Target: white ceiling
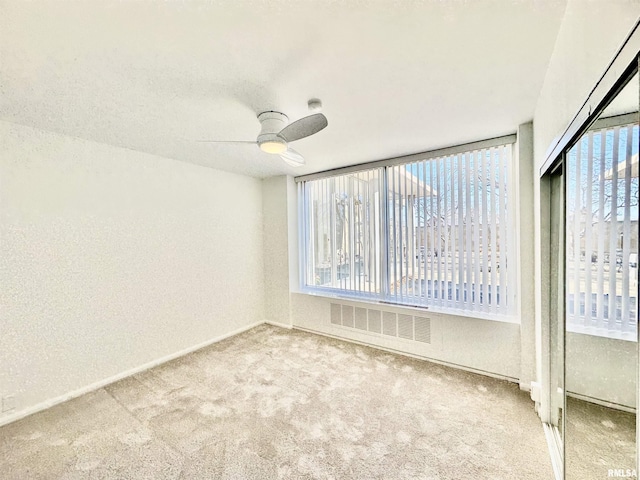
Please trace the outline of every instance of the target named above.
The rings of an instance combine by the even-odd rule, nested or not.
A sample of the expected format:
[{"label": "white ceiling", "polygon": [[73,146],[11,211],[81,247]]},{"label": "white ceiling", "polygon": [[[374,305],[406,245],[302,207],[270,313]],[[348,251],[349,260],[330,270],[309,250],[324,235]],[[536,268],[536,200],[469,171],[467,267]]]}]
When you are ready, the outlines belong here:
[{"label": "white ceiling", "polygon": [[[287,173],[302,174],[433,149],[515,132],[518,124],[531,120],[566,2],[551,0],[450,1],[440,0],[314,0],[267,0],[139,2],[91,1],[80,2],[3,0],[0,4],[0,119],[117,146],[258,177]],[[251,145],[225,145],[201,143],[197,140],[255,140],[260,127],[255,115],[264,110],[280,110],[294,120],[308,114],[307,99],[320,97],[330,126],[314,136],[295,142],[292,146],[306,157],[307,165],[296,170]]]}]

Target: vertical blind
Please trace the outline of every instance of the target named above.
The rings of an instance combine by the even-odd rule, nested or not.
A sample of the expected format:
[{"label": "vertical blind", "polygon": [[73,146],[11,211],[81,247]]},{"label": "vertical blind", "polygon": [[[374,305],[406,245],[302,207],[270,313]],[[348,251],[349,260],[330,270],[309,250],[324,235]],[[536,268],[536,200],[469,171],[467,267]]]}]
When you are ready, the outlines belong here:
[{"label": "vertical blind", "polygon": [[512,145],[508,144],[318,179],[298,183],[302,204],[304,288],[312,290],[331,290],[354,297],[368,297],[405,305],[430,306],[507,314],[514,305],[508,294],[510,280],[508,266],[511,238],[508,179]]},{"label": "vertical blind", "polygon": [[632,340],[637,338],[638,280],[638,213],[639,203],[638,160],[638,124],[630,124],[609,128],[595,129],[586,133],[569,152],[566,159],[566,192],[566,300],[567,329],[571,331]]},{"label": "vertical blind", "polygon": [[338,289],[342,291],[372,295],[381,293],[381,248],[381,213],[382,169],[373,169],[352,174],[326,178],[305,183],[303,192],[305,237],[307,247],[305,285]]},{"label": "vertical blind", "polygon": [[509,240],[508,219],[508,166],[511,154],[511,145],[426,160],[388,168],[389,230],[389,296],[399,303],[423,304],[477,311],[506,312],[509,306],[508,296],[507,261]]}]

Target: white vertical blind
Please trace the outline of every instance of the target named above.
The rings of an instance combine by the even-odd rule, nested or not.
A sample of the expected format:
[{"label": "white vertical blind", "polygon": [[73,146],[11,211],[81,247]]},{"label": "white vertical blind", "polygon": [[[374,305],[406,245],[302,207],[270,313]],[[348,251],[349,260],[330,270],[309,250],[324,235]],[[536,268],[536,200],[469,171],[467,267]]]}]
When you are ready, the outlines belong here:
[{"label": "white vertical blind", "polygon": [[[487,226],[491,231],[491,245],[497,245],[498,229],[495,227],[496,223],[496,217],[502,217],[502,210],[500,207],[500,189],[490,188],[489,191],[489,205],[496,206],[497,204],[497,208],[491,208],[491,219]],[[498,292],[492,288],[490,298],[491,311],[495,312],[498,307]],[[491,151],[489,157],[490,168],[492,172],[500,171],[499,164],[496,163],[496,156],[494,151]],[[495,285],[497,281],[496,268],[490,268],[491,280],[490,285]],[[491,259],[487,265],[487,271],[498,258],[498,252],[491,252],[494,254],[489,258]]]},{"label": "white vertical blind", "polygon": [[492,311],[496,313],[507,313],[507,296],[499,294],[501,286],[506,291],[506,269],[510,231],[507,227],[508,217],[508,164],[511,146],[485,149],[454,155],[387,167],[389,182],[389,233],[390,290],[395,300],[401,303],[420,304],[477,311]]},{"label": "white vertical blind", "polygon": [[[630,331],[635,335],[635,331],[634,327],[638,328],[634,318],[628,318],[627,312],[631,312],[630,291],[630,280],[631,274],[630,270],[631,238],[631,206],[632,202],[631,187],[631,174],[633,126],[629,125],[626,129],[626,147],[624,165],[624,191],[623,214],[622,251],[622,272],[628,272],[622,275],[621,302],[621,329],[624,334]],[[638,193],[636,187],[634,202],[637,207],[638,204]],[[638,228],[636,224],[635,232],[637,238]],[[637,281],[637,268],[634,277]],[[633,292],[637,292],[637,287]]]},{"label": "white vertical blind", "polygon": [[[450,174],[450,197],[451,195],[450,208],[451,214],[448,219],[448,227],[450,231],[451,247],[451,252],[457,252],[457,218],[455,204],[456,206],[457,193],[456,188],[457,184],[455,164],[453,158],[450,157],[450,162],[449,166]],[[450,271],[451,279],[451,284],[455,285],[459,284],[459,272],[458,267],[459,263],[458,256],[454,253],[451,257],[451,267]],[[452,288],[450,298],[448,305],[450,307],[456,306],[460,299],[456,288]]]},{"label": "white vertical blind", "polygon": [[[490,262],[489,255],[489,249],[490,241],[489,234],[490,230],[488,213],[489,197],[489,192],[490,188],[484,188],[488,191],[482,197],[481,209],[482,217],[481,230],[482,244],[481,248],[482,254],[481,265],[483,266],[482,270],[481,289],[483,311],[488,311],[490,307],[489,290],[489,266]],[[487,186],[491,184],[490,169],[487,168],[487,157],[492,155],[494,149],[491,149],[488,155],[481,155],[480,172],[479,177],[483,185]]]},{"label": "white vertical blind", "polygon": [[[605,331],[605,276],[604,272],[605,244],[605,240],[604,227],[597,227],[594,230],[598,232],[597,239],[597,253],[596,276],[597,280],[596,295],[596,330]],[[606,168],[605,165],[606,142],[603,140],[604,132],[599,132],[596,137],[600,143],[600,148],[594,151],[599,151],[599,156],[594,159],[593,163],[599,167],[595,169],[599,172],[597,193],[598,197],[597,212],[597,226],[603,226],[605,223],[605,192],[604,185]],[[591,140],[595,139],[592,135]]]},{"label": "white vertical blind", "polygon": [[508,207],[509,200],[507,194],[508,176],[508,162],[511,157],[511,150],[503,147],[497,153],[500,169],[500,178],[498,183],[498,187],[500,202],[500,216],[498,228],[500,233],[500,241],[495,241],[496,249],[499,253],[499,259],[495,266],[494,266],[499,274],[496,297],[496,305],[504,309],[509,309],[509,299],[507,294],[509,289],[507,271],[508,256],[507,251],[512,242],[511,236],[508,231],[510,213]]},{"label": "white vertical blind", "polygon": [[305,246],[305,287],[318,290],[329,290],[357,297],[370,297],[402,304],[419,305],[501,314],[510,314],[507,294],[507,269],[511,231],[509,227],[509,168],[512,145],[482,147],[449,155],[304,181],[300,196],[304,200]]},{"label": "white vertical blind", "polygon": [[479,289],[481,285],[480,279],[481,257],[480,241],[479,230],[481,226],[480,216],[481,212],[480,207],[481,190],[485,190],[480,180],[478,165],[481,156],[481,152],[473,152],[472,156],[473,160],[473,173],[472,177],[476,183],[476,188],[474,188],[473,205],[473,214],[471,220],[473,235],[474,255],[473,253],[474,261],[473,263],[474,267],[474,308],[477,310],[482,310],[482,303],[480,297]]},{"label": "white vertical blind", "polygon": [[373,294],[380,292],[379,258],[380,252],[380,232],[378,220],[382,173],[381,169],[365,171],[347,176],[332,177],[304,183],[301,195],[304,200],[303,210],[306,240],[302,243],[305,249],[305,285],[321,288],[330,288],[353,292]]},{"label": "white vertical blind", "polygon": [[[572,255],[567,255],[572,261],[570,264],[571,275],[567,275],[569,282],[568,288],[570,296],[575,299],[573,305],[572,314],[572,318],[575,323],[578,323],[580,316],[580,306],[579,295],[580,273],[579,269],[580,263],[580,250],[579,246],[580,230],[580,200],[581,195],[576,192],[573,198],[573,209],[577,214],[573,214],[573,225],[567,228],[567,232],[571,232],[571,249]],[[584,185],[581,178],[582,168],[581,155],[582,151],[581,146],[581,141],[576,146],[574,179],[576,186]]]},{"label": "white vertical blind", "polygon": [[571,331],[632,340],[637,339],[638,277],[638,221],[639,211],[638,152],[638,124],[631,124],[592,130],[586,133],[569,152],[566,159],[567,175],[566,227],[567,235],[567,328]]},{"label": "white vertical blind", "polygon": [[466,304],[468,310],[473,310],[472,289],[473,288],[472,277],[473,260],[472,256],[471,225],[472,204],[471,197],[472,190],[471,173],[471,153],[468,153],[463,156],[464,160],[464,169],[465,171],[464,182],[466,194],[465,203],[462,207],[464,210],[464,224],[466,263],[466,279],[465,283],[466,289]]},{"label": "white vertical blind", "polygon": [[[592,252],[592,234],[593,212],[589,213],[589,209],[592,204],[593,191],[592,187],[593,183],[593,162],[588,159],[593,158],[593,132],[589,132],[587,139],[587,154],[584,160],[588,163],[585,165],[586,175],[585,186],[586,190],[584,204],[585,213],[584,234],[585,252]],[[586,268],[584,282],[584,299],[585,304],[584,311],[584,315],[586,320],[585,324],[592,326],[593,312],[592,303],[592,268]],[[594,259],[590,258],[589,263]]]}]

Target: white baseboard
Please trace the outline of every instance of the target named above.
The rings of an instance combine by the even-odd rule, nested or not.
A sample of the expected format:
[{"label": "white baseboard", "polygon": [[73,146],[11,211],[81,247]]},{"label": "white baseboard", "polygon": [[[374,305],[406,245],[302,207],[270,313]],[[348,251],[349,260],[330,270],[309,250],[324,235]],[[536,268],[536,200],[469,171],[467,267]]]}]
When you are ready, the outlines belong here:
[{"label": "white baseboard", "polygon": [[22,410],[12,413],[0,418],[0,426],[8,424],[72,399],[99,389],[115,382],[150,369],[170,361],[204,348],[228,338],[239,334],[265,323],[264,321],[259,321],[206,341],[152,361],[80,388],[59,396],[42,402]]},{"label": "white baseboard", "polygon": [[519,381],[519,387],[521,391],[530,392],[531,392],[531,384],[527,382],[525,382]]},{"label": "white baseboard", "polygon": [[531,394],[531,398],[533,401],[537,403],[541,403],[542,399],[540,398],[542,397],[541,384],[538,382],[532,381],[529,390]]},{"label": "white baseboard", "polygon": [[288,329],[292,329],[294,325],[282,323],[274,321],[268,320],[267,320],[263,323],[270,325],[282,328]]}]

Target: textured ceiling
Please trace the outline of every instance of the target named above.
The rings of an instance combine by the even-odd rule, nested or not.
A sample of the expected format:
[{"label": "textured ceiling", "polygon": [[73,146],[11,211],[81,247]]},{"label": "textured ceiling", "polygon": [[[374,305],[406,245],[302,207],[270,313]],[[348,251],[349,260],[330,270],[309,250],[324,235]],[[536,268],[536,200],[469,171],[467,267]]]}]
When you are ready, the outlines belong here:
[{"label": "textured ceiling", "polygon": [[[88,1],[80,2],[3,0],[0,4],[0,119],[68,135],[230,171],[260,177],[285,173],[302,174],[422,151],[514,132],[518,124],[531,120],[565,6],[565,1],[507,0],[486,1],[402,0],[296,1],[134,2]],[[296,142],[292,146],[306,157],[308,165],[295,169],[252,145],[206,144],[197,140],[255,140],[260,127],[255,115],[264,110],[280,110],[294,120],[308,114],[307,99],[320,97],[330,126],[316,135]]]}]

